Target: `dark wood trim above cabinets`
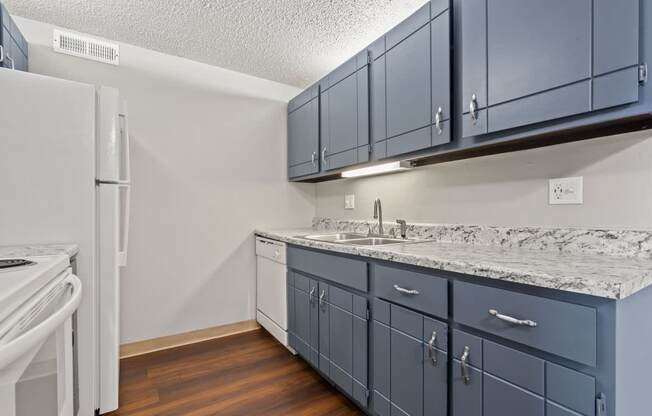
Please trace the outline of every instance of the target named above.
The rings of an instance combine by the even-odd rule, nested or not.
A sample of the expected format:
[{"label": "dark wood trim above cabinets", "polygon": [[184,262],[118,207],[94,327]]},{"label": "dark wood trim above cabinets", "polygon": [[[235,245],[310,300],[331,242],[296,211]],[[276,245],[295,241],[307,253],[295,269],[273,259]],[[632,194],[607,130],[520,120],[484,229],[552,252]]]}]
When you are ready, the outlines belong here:
[{"label": "dark wood trim above cabinets", "polygon": [[[508,0],[497,2],[486,0],[432,0],[366,48],[291,101],[288,110],[289,179],[314,182],[340,178],[339,173],[351,166],[406,159],[413,160],[417,166],[592,138],[648,128],[652,122],[652,92],[647,81],[647,60],[652,54],[652,42],[642,42],[652,36],[652,5],[642,0],[580,0],[572,2],[553,0],[554,6],[542,0]],[[308,103],[310,107],[297,114],[297,110]]]}]

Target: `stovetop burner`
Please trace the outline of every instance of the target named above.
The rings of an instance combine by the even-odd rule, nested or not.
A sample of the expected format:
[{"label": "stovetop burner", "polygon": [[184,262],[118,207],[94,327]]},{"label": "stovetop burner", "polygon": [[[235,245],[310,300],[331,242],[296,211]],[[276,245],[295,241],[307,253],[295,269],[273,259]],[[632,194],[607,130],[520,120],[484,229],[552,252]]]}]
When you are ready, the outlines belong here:
[{"label": "stovetop burner", "polygon": [[35,262],[29,260],[23,259],[0,259],[0,269],[4,269],[23,266],[27,266],[35,264]]}]

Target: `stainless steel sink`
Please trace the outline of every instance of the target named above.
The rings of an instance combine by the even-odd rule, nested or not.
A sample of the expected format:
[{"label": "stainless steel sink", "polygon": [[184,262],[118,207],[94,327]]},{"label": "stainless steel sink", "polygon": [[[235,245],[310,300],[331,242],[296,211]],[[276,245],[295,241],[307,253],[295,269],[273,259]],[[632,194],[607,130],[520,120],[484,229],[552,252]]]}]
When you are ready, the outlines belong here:
[{"label": "stainless steel sink", "polygon": [[347,244],[361,246],[375,246],[380,245],[399,244],[403,243],[410,242],[410,240],[396,239],[392,238],[378,237],[371,237],[367,238],[352,240],[345,241],[344,244]]},{"label": "stainless steel sink", "polygon": [[335,234],[319,234],[303,236],[300,238],[305,238],[311,240],[321,241],[326,242],[338,242],[350,240],[355,239],[360,239],[368,237],[366,234],[356,233],[337,233]]},{"label": "stainless steel sink", "polygon": [[318,234],[303,236],[298,236],[299,238],[303,238],[311,240],[325,242],[348,245],[365,246],[372,246],[407,243],[420,241],[419,240],[401,239],[382,236],[370,236],[360,233],[337,233],[333,234]]}]

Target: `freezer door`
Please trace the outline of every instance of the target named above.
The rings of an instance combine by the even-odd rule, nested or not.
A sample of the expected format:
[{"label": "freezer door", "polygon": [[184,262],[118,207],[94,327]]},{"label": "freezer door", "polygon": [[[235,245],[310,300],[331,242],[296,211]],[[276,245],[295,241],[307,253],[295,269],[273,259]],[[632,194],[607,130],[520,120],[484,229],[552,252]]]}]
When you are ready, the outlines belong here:
[{"label": "freezer door", "polygon": [[100,414],[118,409],[119,358],[119,342],[120,268],[119,264],[121,231],[120,223],[121,201],[120,194],[123,187],[117,184],[101,184],[97,187],[98,219],[98,263],[99,341],[98,345],[99,363],[99,400]]},{"label": "freezer door", "polygon": [[129,134],[128,117],[125,103],[121,100],[118,90],[106,87],[99,87],[97,94],[98,107],[97,122],[97,179],[102,182],[129,183],[130,179],[129,158]]}]

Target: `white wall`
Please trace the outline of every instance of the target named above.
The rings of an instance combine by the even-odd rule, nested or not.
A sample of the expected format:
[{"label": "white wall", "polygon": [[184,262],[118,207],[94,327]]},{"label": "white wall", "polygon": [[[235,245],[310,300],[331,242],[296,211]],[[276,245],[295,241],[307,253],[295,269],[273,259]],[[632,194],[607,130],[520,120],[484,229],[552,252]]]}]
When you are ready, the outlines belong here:
[{"label": "white wall", "polygon": [[[652,229],[652,131],[641,132],[481,158],[452,162],[420,168],[408,172],[376,177],[328,182],[317,185],[317,215],[337,218],[368,219],[373,215],[373,199],[381,197],[386,222],[405,217],[409,222],[452,223],[517,226],[522,225],[560,227],[606,227],[640,229]],[[548,178],[584,176],[584,205],[548,205]],[[344,210],[344,196],[348,192],[356,195],[356,210]]]},{"label": "white wall", "polygon": [[53,53],[51,49],[52,26],[17,17],[17,23],[30,43],[30,71],[83,82],[118,87],[129,103],[132,143],[133,184],[129,262],[122,279],[122,342],[130,342],[254,318],[255,300],[255,261],[252,231],[256,227],[308,226],[315,212],[314,185],[289,184],[286,180],[286,102],[298,92],[296,88],[127,45],[121,45],[121,67],[115,67]]}]

